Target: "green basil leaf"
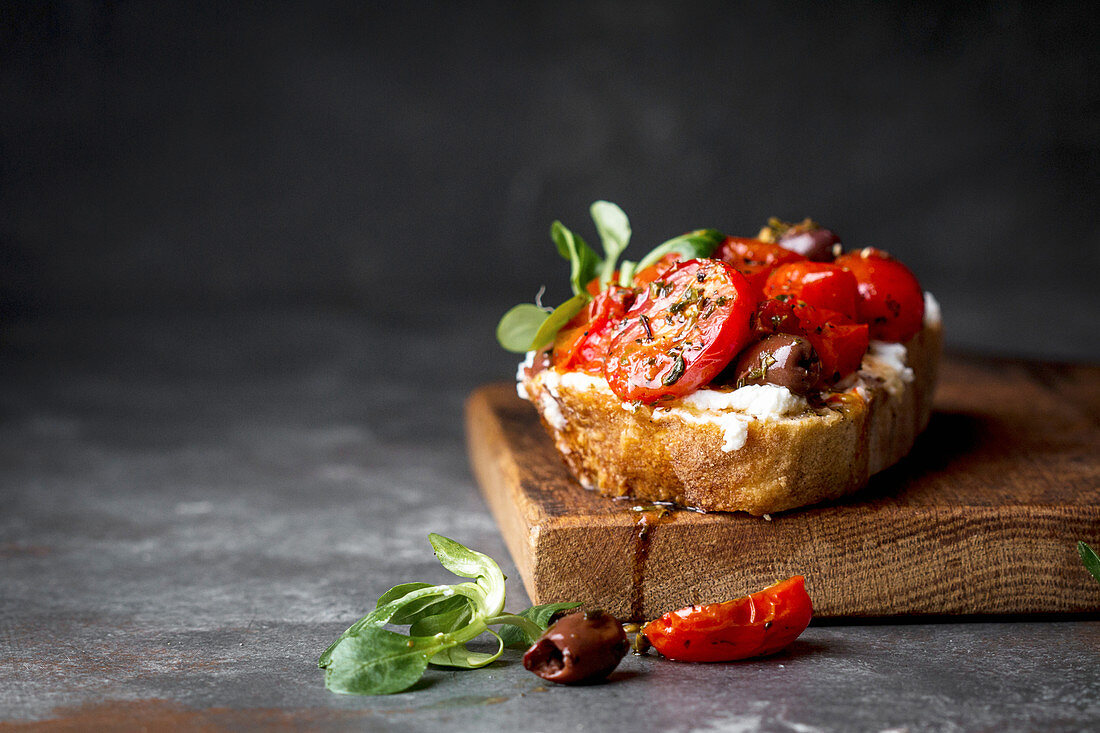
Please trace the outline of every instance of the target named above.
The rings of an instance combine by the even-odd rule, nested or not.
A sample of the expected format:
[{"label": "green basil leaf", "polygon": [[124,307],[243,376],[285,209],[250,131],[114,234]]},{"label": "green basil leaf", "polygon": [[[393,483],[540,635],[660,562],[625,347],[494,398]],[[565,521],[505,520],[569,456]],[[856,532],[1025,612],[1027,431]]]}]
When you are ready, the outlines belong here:
[{"label": "green basil leaf", "polygon": [[550,344],[554,339],[559,331],[578,313],[583,309],[590,299],[586,292],[572,297],[556,308],[543,323],[534,337],[531,349],[540,349]]},{"label": "green basil leaf", "polygon": [[[561,611],[570,610],[580,606],[580,602],[562,602],[533,606],[521,612],[516,615],[534,623],[540,628],[540,634],[546,630],[553,615]],[[537,638],[519,625],[510,625],[501,629],[500,634],[508,647],[527,647],[533,644]],[[503,622],[508,623],[502,616],[487,620],[487,623]]]},{"label": "green basil leaf", "polygon": [[359,634],[342,639],[333,650],[324,678],[327,689],[338,693],[375,695],[399,692],[415,684],[422,676],[430,659],[438,652],[440,645],[432,640],[418,640],[380,628],[364,628]]},{"label": "green basil leaf", "polygon": [[581,237],[562,225],[560,221],[554,221],[551,227],[550,235],[562,257],[570,261],[571,267],[570,282],[574,294],[581,294],[586,292],[585,287],[587,283],[599,274],[599,269],[602,263],[600,257],[587,244]]},{"label": "green basil leaf", "polygon": [[499,614],[503,606],[505,588],[504,584],[505,578],[496,562],[488,556],[473,550],[451,539],[432,533],[429,538],[438,560],[447,570],[461,577],[477,578],[477,583],[484,591],[485,595],[481,602],[479,610],[482,615],[489,616]]},{"label": "green basil leaf", "polygon": [[438,613],[425,616],[413,622],[409,630],[410,635],[423,637],[432,636],[441,633],[446,634],[456,631],[469,623],[475,610],[471,603],[467,602],[462,605],[448,608],[440,608]]},{"label": "green basil leaf", "polygon": [[442,649],[429,660],[432,665],[471,669],[478,668],[488,665],[500,657],[504,648],[504,644],[500,636],[491,630],[486,631],[498,640],[498,647],[495,653],[489,654],[468,650],[465,645],[454,646]]},{"label": "green basil leaf", "polygon": [[381,627],[389,622],[405,608],[418,602],[421,598],[430,597],[436,600],[452,597],[458,594],[468,598],[478,606],[484,605],[486,593],[481,586],[471,583],[464,583],[456,585],[429,586],[412,591],[381,606],[354,623],[323,652],[318,661],[318,666],[322,668],[328,666],[333,649],[344,639],[353,636],[370,627]]},{"label": "green basil leaf", "polygon": [[[460,595],[441,598],[437,597],[426,597],[413,602],[405,606],[391,617],[389,623],[397,625],[413,624],[423,618],[436,615],[457,609],[463,609],[469,607],[472,602],[468,597]],[[411,635],[422,635],[411,631]]]},{"label": "green basil leaf", "polygon": [[623,287],[630,287],[637,270],[637,263],[632,261],[624,260],[620,265],[620,275],[618,284]]},{"label": "green basil leaf", "polygon": [[498,324],[496,334],[498,342],[507,350],[516,353],[525,353],[533,349],[538,334],[551,315],[545,310],[533,304],[520,304],[509,310],[502,318]]},{"label": "green basil leaf", "polygon": [[595,201],[590,208],[590,213],[599,233],[605,254],[600,275],[601,290],[611,281],[619,257],[629,244],[632,233],[628,218],[621,208],[611,202],[603,201]]},{"label": "green basil leaf", "polygon": [[1084,565],[1090,574],[1100,583],[1100,556],[1087,544],[1079,540],[1077,547],[1079,555]]},{"label": "green basil leaf", "polygon": [[710,257],[725,238],[724,234],[712,229],[705,229],[688,233],[664,242],[649,253],[638,262],[636,270],[640,271],[657,262],[667,254],[676,253],[687,259],[703,258]]},{"label": "green basil leaf", "polygon": [[426,588],[431,587],[432,584],[419,582],[410,582],[395,586],[383,594],[376,603],[376,608],[380,607],[387,604],[412,592]]}]

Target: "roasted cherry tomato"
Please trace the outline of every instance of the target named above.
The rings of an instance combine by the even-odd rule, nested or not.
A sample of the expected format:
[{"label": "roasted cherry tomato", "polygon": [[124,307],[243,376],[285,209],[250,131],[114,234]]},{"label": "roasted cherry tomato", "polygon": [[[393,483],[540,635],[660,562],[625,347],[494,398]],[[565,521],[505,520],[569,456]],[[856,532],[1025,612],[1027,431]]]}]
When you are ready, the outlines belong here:
[{"label": "roasted cherry tomato", "polygon": [[714,258],[723,260],[731,264],[741,261],[748,263],[776,266],[782,264],[805,260],[804,256],[785,248],[778,244],[757,239],[731,236],[726,238],[715,251]]},{"label": "roasted cherry tomato", "polygon": [[840,266],[829,263],[804,261],[785,264],[777,268],[769,277],[763,290],[765,298],[774,298],[780,295],[788,295],[813,306],[843,313],[850,318],[856,318],[856,303],[859,297],[855,276]]},{"label": "roasted cherry tomato", "polygon": [[552,364],[562,369],[583,371],[594,374],[601,374],[612,333],[620,323],[635,298],[635,290],[611,284],[608,289],[598,293],[595,298],[560,331],[555,339],[552,354]]},{"label": "roasted cherry tomato", "polygon": [[764,296],[764,287],[770,275],[779,265],[790,262],[803,261],[804,257],[777,244],[770,243],[757,239],[738,237],[727,237],[716,250],[713,256],[726,262],[746,277],[758,300],[762,300]]},{"label": "roasted cherry tomato", "polygon": [[923,291],[917,279],[906,266],[886,253],[873,248],[867,248],[858,251],[846,253],[836,260],[836,264],[843,266],[853,273],[858,285],[858,294],[856,319],[869,325],[871,338],[894,342],[906,341],[920,331],[923,323],[924,307]]},{"label": "roasted cherry tomato", "polygon": [[775,333],[784,333],[802,336],[810,341],[821,361],[821,368],[818,387],[826,387],[859,368],[869,344],[869,333],[866,324],[857,323],[843,314],[815,307],[804,302],[794,300],[788,295],[779,298],[766,300],[760,303],[752,319],[753,334],[759,338]]},{"label": "roasted cherry tomato", "polygon": [[656,650],[669,659],[692,662],[724,662],[768,655],[777,652],[792,642],[807,628],[813,614],[812,603],[805,589],[803,576],[796,576],[751,595],[722,603],[688,607],[670,612],[647,624],[642,631]]},{"label": "roasted cherry tomato", "polygon": [[665,397],[677,397],[691,392],[714,378],[750,340],[749,320],[756,303],[746,279],[726,263],[712,259],[693,259],[676,264],[651,283],[626,314],[622,325],[612,337],[604,371],[612,390],[623,400],[650,403]]},{"label": "roasted cherry tomato", "polygon": [[633,281],[634,288],[643,288],[648,287],[649,283],[655,280],[668,269],[677,262],[683,259],[680,254],[674,252],[665,255],[655,263],[646,267],[635,274]]}]

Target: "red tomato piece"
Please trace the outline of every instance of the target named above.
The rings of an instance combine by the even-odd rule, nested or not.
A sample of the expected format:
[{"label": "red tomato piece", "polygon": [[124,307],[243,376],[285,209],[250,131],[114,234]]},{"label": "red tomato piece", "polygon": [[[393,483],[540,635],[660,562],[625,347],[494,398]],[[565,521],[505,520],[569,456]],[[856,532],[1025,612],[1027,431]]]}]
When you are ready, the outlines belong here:
[{"label": "red tomato piece", "polygon": [[803,576],[795,576],[751,595],[725,602],[685,608],[670,612],[644,626],[642,631],[657,651],[669,659],[692,662],[725,662],[773,654],[790,644],[807,628],[813,613],[811,600],[806,592]]},{"label": "red tomato piece", "polygon": [[829,263],[805,261],[781,265],[769,277],[763,290],[764,298],[774,298],[780,295],[788,295],[814,306],[843,313],[850,318],[856,318],[856,303],[859,298],[856,276],[842,267]]},{"label": "red tomato piece", "polygon": [[629,288],[612,285],[600,293],[559,332],[554,341],[552,359],[554,366],[567,370],[578,370],[601,375],[612,333],[619,324],[635,298],[635,291]]},{"label": "red tomato piece", "polygon": [[660,399],[687,394],[713,379],[750,340],[749,320],[756,304],[747,281],[726,263],[712,259],[692,259],[676,264],[651,283],[626,314],[622,326],[612,337],[604,371],[611,388],[622,400],[652,403]]},{"label": "red tomato piece", "polygon": [[803,256],[779,245],[756,239],[737,237],[727,237],[716,250],[713,257],[725,261],[746,277],[758,301],[764,299],[764,287],[771,273],[781,264],[806,260]]},{"label": "red tomato piece", "polygon": [[804,261],[805,257],[774,243],[770,243],[759,239],[739,237],[727,237],[716,250],[713,257],[735,265],[739,263],[775,266],[791,262]]},{"label": "red tomato piece", "polygon": [[633,281],[634,288],[645,288],[674,264],[682,259],[680,254],[674,252],[665,255],[655,263],[643,269],[635,274]]},{"label": "red tomato piece", "polygon": [[843,266],[853,273],[858,285],[856,319],[869,325],[871,338],[897,342],[906,341],[920,331],[923,325],[924,307],[923,291],[917,279],[906,266],[886,253],[873,248],[867,248],[854,252],[847,253],[836,259],[836,264]]},{"label": "red tomato piece", "polygon": [[816,350],[822,363],[821,386],[832,384],[858,369],[869,346],[869,332],[866,324],[857,323],[841,313],[824,309],[816,309],[804,303],[797,303],[794,309],[800,325],[800,329]]},{"label": "red tomato piece", "polygon": [[821,375],[818,387],[823,388],[835,382],[859,368],[869,345],[869,333],[866,324],[859,324],[841,313],[815,307],[804,302],[791,300],[788,295],[780,298],[765,300],[757,308],[752,319],[753,334],[758,338],[777,333],[784,333],[802,336],[810,341],[822,363]]}]

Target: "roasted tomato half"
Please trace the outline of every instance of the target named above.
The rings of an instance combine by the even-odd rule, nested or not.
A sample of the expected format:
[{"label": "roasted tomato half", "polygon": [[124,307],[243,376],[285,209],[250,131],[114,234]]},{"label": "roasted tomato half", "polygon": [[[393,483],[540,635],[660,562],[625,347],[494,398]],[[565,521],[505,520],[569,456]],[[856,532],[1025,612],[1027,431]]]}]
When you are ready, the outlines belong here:
[{"label": "roasted tomato half", "polygon": [[651,403],[663,398],[682,396],[711,381],[750,340],[749,321],[757,303],[745,278],[726,263],[712,259],[693,259],[676,264],[651,283],[639,296],[623,319],[623,324],[612,336],[604,371],[611,388],[621,400]]},{"label": "roasted tomato half", "polygon": [[924,299],[922,289],[917,279],[906,266],[883,251],[871,248],[843,254],[835,262],[852,272],[857,282],[858,292],[856,319],[869,325],[871,338],[897,342],[906,341],[922,329],[924,314]]},{"label": "roasted tomato half", "polygon": [[629,288],[612,285],[597,294],[555,337],[552,354],[552,363],[561,369],[583,371],[593,374],[601,374],[613,331],[619,325],[635,298],[635,291]]},{"label": "roasted tomato half", "polygon": [[646,625],[642,631],[656,650],[669,659],[692,662],[725,662],[773,654],[794,641],[807,627],[813,615],[812,603],[805,589],[803,576],[795,576],[751,595],[726,602],[688,607],[668,613]]}]

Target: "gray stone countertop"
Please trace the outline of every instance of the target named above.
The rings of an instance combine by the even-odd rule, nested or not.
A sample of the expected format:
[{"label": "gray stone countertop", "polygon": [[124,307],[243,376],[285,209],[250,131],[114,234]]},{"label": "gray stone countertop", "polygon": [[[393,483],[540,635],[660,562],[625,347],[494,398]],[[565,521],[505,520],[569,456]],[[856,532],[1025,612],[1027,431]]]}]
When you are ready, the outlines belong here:
[{"label": "gray stone countertop", "polygon": [[379,319],[334,312],[275,311],[107,318],[45,317],[8,322],[0,346],[0,721],[0,730],[163,729],[501,730],[834,731],[1093,730],[1100,726],[1100,620],[929,620],[812,626],[789,650],[769,659],[719,665],[693,665],[629,656],[607,684],[578,688],[553,687],[523,670],[514,651],[482,671],[431,670],[414,691],[383,697],[348,697],[327,692],[315,660],[322,649],[392,584],[412,580],[452,582],[433,557],[426,534],[443,533],[497,558],[509,579],[507,609],[528,605],[522,584],[466,464],[461,417],[464,398],[477,383],[511,378],[515,359],[494,348],[491,313],[467,312]]}]

